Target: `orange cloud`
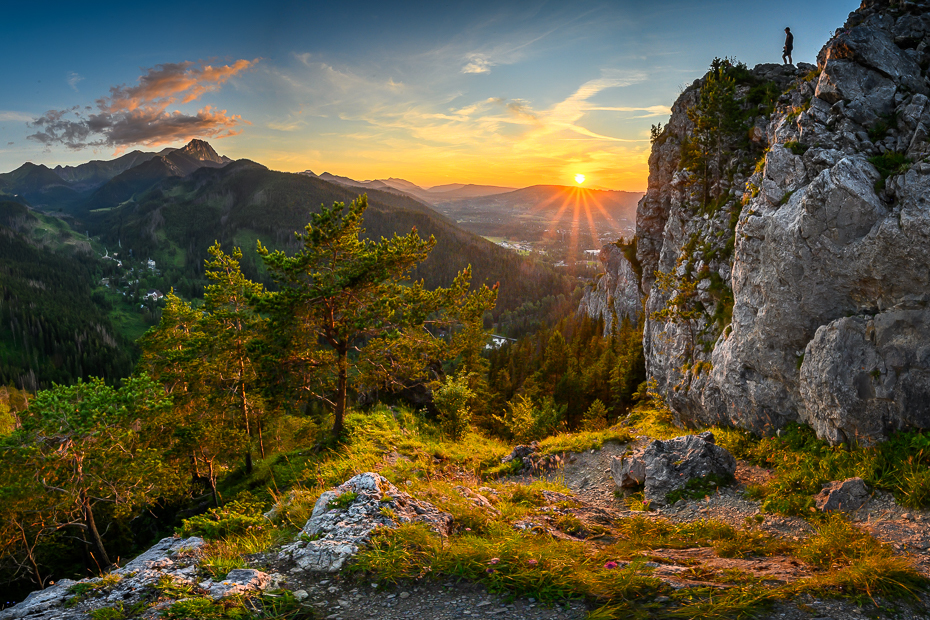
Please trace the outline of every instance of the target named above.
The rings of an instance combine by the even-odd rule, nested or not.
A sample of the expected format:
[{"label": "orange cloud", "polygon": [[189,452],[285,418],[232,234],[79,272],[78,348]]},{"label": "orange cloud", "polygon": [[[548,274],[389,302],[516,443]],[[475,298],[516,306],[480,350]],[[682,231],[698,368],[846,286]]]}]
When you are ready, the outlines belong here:
[{"label": "orange cloud", "polygon": [[203,94],[217,90],[232,77],[248,69],[257,63],[258,59],[250,61],[241,59],[230,65],[215,67],[201,63],[199,65],[189,61],[178,63],[166,63],[150,69],[140,77],[138,86],[128,87],[124,85],[110,88],[110,97],[101,98],[96,102],[102,111],[113,113],[124,111],[132,111],[143,106],[164,109],[177,102],[188,103],[199,99]]},{"label": "orange cloud", "polygon": [[[251,124],[239,115],[229,115],[226,110],[219,110],[207,105],[194,114],[166,111],[169,106],[196,101],[206,93],[216,91],[231,78],[255,65],[257,60],[239,60],[232,64],[218,67],[195,62],[166,63],[147,70],[135,87],[123,85],[110,88],[110,96],[97,99],[98,113],[85,116],[77,107],[67,110],[52,110],[31,122],[30,126],[39,130],[28,139],[47,145],[62,144],[74,150],[92,146],[114,146],[119,152],[132,145],[156,146],[194,138],[223,138],[239,134],[243,130],[235,128],[243,124]],[[76,121],[65,114],[74,111]]]}]

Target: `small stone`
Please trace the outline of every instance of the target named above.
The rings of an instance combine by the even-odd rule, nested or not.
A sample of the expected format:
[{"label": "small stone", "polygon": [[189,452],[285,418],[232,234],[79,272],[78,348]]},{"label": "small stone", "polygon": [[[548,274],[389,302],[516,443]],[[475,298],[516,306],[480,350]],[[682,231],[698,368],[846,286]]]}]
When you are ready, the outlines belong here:
[{"label": "small stone", "polygon": [[402,599],[406,599],[410,597],[410,593],[405,591],[399,594],[399,597]]},{"label": "small stone", "polygon": [[292,594],[297,601],[302,601],[308,598],[309,594],[305,590],[302,589],[294,591]]}]

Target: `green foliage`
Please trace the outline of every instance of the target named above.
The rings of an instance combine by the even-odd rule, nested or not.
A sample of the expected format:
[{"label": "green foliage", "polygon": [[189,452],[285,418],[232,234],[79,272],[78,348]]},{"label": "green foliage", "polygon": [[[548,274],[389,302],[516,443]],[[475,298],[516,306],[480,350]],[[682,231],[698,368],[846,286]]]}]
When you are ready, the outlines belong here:
[{"label": "green foliage", "polygon": [[[686,112],[694,127],[692,134],[682,142],[681,167],[694,173],[701,192],[700,204],[705,205],[724,196],[711,191],[715,183],[724,176],[725,158],[730,156],[729,151],[734,140],[744,140],[746,117],[736,91],[738,80],[748,78],[745,67],[726,60],[715,59],[701,87],[698,102]],[[753,97],[762,98],[758,93]]]},{"label": "green foliage", "polygon": [[873,124],[867,131],[870,142],[878,142],[884,139],[887,135],[890,129],[897,127],[897,112],[894,112],[890,115],[884,115],[873,123]]},{"label": "green foliage", "polygon": [[[285,398],[302,400],[317,399],[327,404],[334,413],[333,437],[341,436],[350,384],[357,383],[372,389],[405,387],[425,380],[428,364],[483,346],[484,337],[482,317],[493,305],[497,293],[484,286],[470,294],[471,268],[462,270],[449,288],[426,289],[422,281],[405,284],[413,267],[425,260],[437,240],[421,240],[415,229],[405,236],[375,242],[362,238],[361,220],[369,204],[364,195],[347,207],[341,202],[312,215],[303,235],[296,236],[303,247],[291,258],[282,251],[273,252],[259,244],[258,252],[280,289],[263,299],[260,307],[271,318],[272,346],[276,353],[269,375],[282,368],[288,372],[279,378]],[[444,331],[453,333],[448,340],[439,335]]]},{"label": "green foliage", "polygon": [[814,497],[826,482],[859,476],[869,484],[893,493],[900,504],[912,508],[919,508],[930,504],[930,440],[921,432],[898,433],[888,440],[873,447],[832,447],[817,438],[811,428],[791,425],[779,437],[757,438],[738,431],[720,430],[717,434],[717,442],[739,458],[775,471],[775,478],[762,487],[756,487],[749,489],[762,503],[763,510],[795,515],[810,515]]},{"label": "green foliage", "polygon": [[262,516],[262,503],[247,493],[242,493],[239,497],[220,508],[212,508],[206,513],[183,520],[179,533],[183,537],[198,536],[211,540],[246,534],[250,530],[268,525],[268,521]]},{"label": "green foliage", "polygon": [[195,597],[176,601],[163,611],[161,617],[170,620],[189,620],[195,618],[199,620],[249,620],[252,616],[246,609],[232,605],[227,601],[216,602],[206,597]]},{"label": "green foliage", "polygon": [[98,304],[93,292],[102,274],[102,267],[86,241],[79,247],[69,242],[59,249],[38,244],[28,233],[27,227],[20,223],[39,218],[22,204],[0,201],[0,294],[0,383],[33,390],[51,387],[53,383],[69,384],[80,378],[99,376],[112,383],[128,375],[132,371],[133,357],[132,346],[111,323],[103,304]]},{"label": "green foliage", "polygon": [[721,477],[715,474],[710,474],[704,477],[689,479],[684,488],[669,493],[666,497],[667,504],[673,504],[681,499],[698,500],[710,495],[715,494],[719,488],[729,485],[733,482],[732,478]]},{"label": "green foliage", "polygon": [[661,122],[657,124],[651,125],[650,132],[650,142],[654,145],[663,143],[667,137],[667,132],[663,131],[663,126]]},{"label": "green foliage", "polygon": [[109,387],[100,378],[39,392],[21,417],[22,425],[5,443],[0,461],[0,496],[8,500],[0,503],[0,537],[10,537],[8,529],[30,531],[31,543],[23,535],[20,551],[29,561],[36,578],[41,583],[33,550],[40,540],[67,524],[80,523],[85,529],[102,568],[110,564],[97,521],[101,505],[106,506],[108,514],[117,519],[131,516],[139,508],[160,497],[169,497],[181,489],[177,477],[163,456],[158,420],[171,406],[170,400],[155,382],[143,375],[127,380],[120,389]]},{"label": "green foliage", "polygon": [[555,432],[563,424],[564,408],[557,407],[552,398],[545,398],[537,405],[530,399],[521,395],[514,401],[509,403],[503,416],[493,416],[502,425],[505,433],[515,441],[522,444],[541,439]]},{"label": "green foliage", "polygon": [[331,509],[346,509],[358,498],[358,494],[353,491],[348,491],[333,499],[328,502],[327,507]]},{"label": "green foliage", "polygon": [[801,156],[810,148],[809,145],[803,144],[799,142],[795,141],[789,141],[784,143],[784,147],[796,155]]},{"label": "green foliage", "polygon": [[905,173],[910,167],[912,162],[905,154],[892,151],[887,151],[881,155],[870,157],[869,162],[873,164],[881,175],[881,179],[877,181],[875,187],[876,191],[880,191],[884,189],[887,178],[896,175]]},{"label": "green foliage", "polygon": [[127,616],[125,614],[122,603],[115,607],[105,607],[89,611],[90,620],[125,620]]},{"label": "green foliage", "polygon": [[456,440],[461,439],[468,430],[472,415],[469,405],[469,401],[474,398],[475,394],[468,386],[468,377],[464,374],[457,377],[447,377],[444,382],[439,383],[433,390],[433,401],[440,414],[440,425],[445,435],[451,439]]},{"label": "green foliage", "polygon": [[639,281],[642,279],[642,265],[637,256],[637,251],[638,241],[635,235],[628,241],[621,237],[615,244],[623,252],[624,256],[630,264]]},{"label": "green foliage", "polygon": [[583,428],[586,430],[596,431],[606,429],[608,422],[608,412],[606,407],[602,401],[596,399],[584,414],[583,419]]},{"label": "green foliage", "polygon": [[[506,411],[506,403],[519,403],[519,397],[524,396],[539,404],[546,397],[551,397],[557,407],[564,408],[566,427],[576,431],[582,426],[584,414],[597,399],[605,405],[609,422],[631,407],[636,386],[645,379],[641,324],[636,325],[627,320],[613,322],[612,333],[604,335],[602,322],[572,313],[551,330],[543,330],[533,336],[491,352],[488,383],[493,401],[491,411]],[[477,423],[494,432],[505,434],[505,429],[493,418],[477,418]]]}]

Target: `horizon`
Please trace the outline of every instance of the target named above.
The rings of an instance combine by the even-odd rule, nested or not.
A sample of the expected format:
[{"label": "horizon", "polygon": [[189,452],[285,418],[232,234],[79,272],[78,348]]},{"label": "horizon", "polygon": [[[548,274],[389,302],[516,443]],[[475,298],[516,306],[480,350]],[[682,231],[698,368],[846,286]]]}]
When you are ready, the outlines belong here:
[{"label": "horizon", "polygon": [[[785,24],[795,34],[795,62],[816,62],[816,53],[858,2],[831,0],[813,7],[795,0],[775,6],[725,0],[710,5],[671,0],[650,4],[585,2],[568,7],[546,2],[484,3],[448,9],[411,1],[390,8],[364,1],[338,7],[273,3],[259,8],[233,4],[220,15],[207,6],[167,5],[155,16],[137,6],[105,5],[90,9],[54,3],[41,20],[23,8],[10,16],[19,27],[0,46],[11,58],[21,49],[36,49],[29,64],[10,66],[0,101],[0,170],[11,171],[28,161],[50,167],[111,159],[131,150],[156,151],[202,138],[230,159],[249,159],[281,172],[324,171],[358,180],[400,178],[424,188],[455,183],[520,188],[535,185],[559,185],[639,192],[647,187],[650,125],[667,122],[671,104],[688,84],[704,74],[713,57],[731,57],[750,65],[779,61]],[[183,6],[189,18],[179,22],[171,9]]]}]

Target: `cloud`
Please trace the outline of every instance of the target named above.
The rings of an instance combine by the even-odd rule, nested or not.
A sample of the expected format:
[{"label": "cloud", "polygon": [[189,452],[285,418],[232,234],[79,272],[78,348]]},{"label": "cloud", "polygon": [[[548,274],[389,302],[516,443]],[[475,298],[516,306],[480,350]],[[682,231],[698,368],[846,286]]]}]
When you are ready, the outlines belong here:
[{"label": "cloud", "polygon": [[461,70],[465,74],[471,74],[490,73],[492,67],[498,64],[480,54],[474,54],[469,57],[468,62]]},{"label": "cloud", "polygon": [[223,138],[241,133],[240,125],[249,123],[242,118],[208,105],[192,114],[168,110],[169,106],[191,103],[207,93],[216,91],[231,78],[253,66],[257,60],[239,60],[232,64],[218,67],[202,63],[185,62],[164,64],[148,69],[134,86],[121,85],[110,88],[110,95],[96,100],[96,114],[90,106],[76,106],[63,110],[51,110],[27,124],[37,132],[26,138],[49,147],[58,143],[72,150],[102,146],[116,147],[118,151],[131,145],[155,146],[195,138]]},{"label": "cloud", "polygon": [[33,120],[33,116],[28,114],[12,111],[0,111],[0,122],[8,121],[12,121],[27,122]]},{"label": "cloud", "polygon": [[66,81],[72,89],[76,92],[78,92],[77,84],[84,79],[84,77],[75,72],[70,72]]}]

